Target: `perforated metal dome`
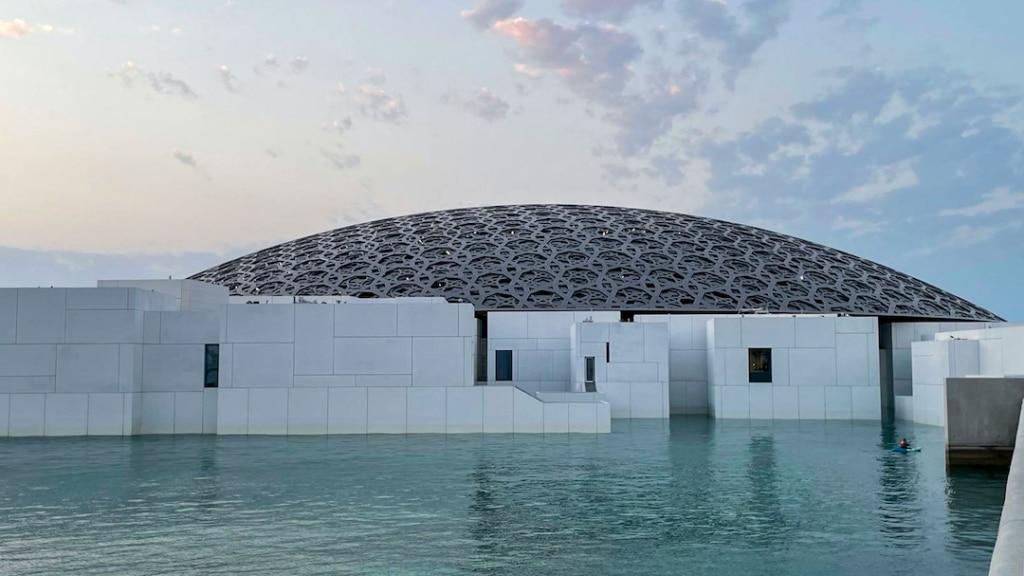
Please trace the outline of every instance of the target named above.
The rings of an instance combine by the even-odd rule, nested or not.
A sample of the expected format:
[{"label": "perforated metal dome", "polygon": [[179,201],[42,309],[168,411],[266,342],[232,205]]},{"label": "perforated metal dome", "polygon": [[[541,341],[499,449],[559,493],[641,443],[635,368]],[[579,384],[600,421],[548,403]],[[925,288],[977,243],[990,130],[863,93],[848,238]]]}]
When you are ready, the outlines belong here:
[{"label": "perforated metal dome", "polygon": [[353,295],[366,297],[438,296],[474,304],[477,310],[581,309],[698,312],[828,312],[883,316],[967,320],[1000,320],[991,312],[914,278],[868,260],[793,237],[743,225],[688,215],[630,208],[566,205],[514,205],[439,211],[380,220],[336,229],[267,248],[196,274],[191,278],[225,286],[235,295]]}]

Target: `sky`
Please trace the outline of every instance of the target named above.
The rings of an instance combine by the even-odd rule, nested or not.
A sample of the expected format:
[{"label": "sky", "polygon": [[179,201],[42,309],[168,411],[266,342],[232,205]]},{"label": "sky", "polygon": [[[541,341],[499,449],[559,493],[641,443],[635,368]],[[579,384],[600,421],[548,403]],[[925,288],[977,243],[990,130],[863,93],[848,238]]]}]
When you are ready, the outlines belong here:
[{"label": "sky", "polygon": [[1024,51],[1024,3],[1014,0],[969,3],[958,0],[415,0],[146,2],[141,0],[5,1],[0,5],[0,286],[93,285],[98,278],[182,277],[277,242],[372,219],[453,207],[544,202],[616,205],[685,212],[763,227],[835,247],[904,271],[1016,321],[1024,321],[1024,70],[1018,58]]}]

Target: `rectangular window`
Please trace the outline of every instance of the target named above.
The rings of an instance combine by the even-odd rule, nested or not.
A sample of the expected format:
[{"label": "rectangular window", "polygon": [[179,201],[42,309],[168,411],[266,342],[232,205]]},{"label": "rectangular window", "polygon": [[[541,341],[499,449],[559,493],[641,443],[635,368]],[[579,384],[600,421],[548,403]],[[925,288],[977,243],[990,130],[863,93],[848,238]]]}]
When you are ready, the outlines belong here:
[{"label": "rectangular window", "polygon": [[593,356],[585,357],[585,392],[596,392],[596,381],[595,377],[596,367],[596,360]]},{"label": "rectangular window", "polygon": [[772,383],[771,353],[771,349],[765,348],[752,348],[748,350],[748,362],[749,382],[754,383]]},{"label": "rectangular window", "polygon": [[205,345],[204,388],[218,388],[219,384],[219,344],[209,344]]},{"label": "rectangular window", "polygon": [[512,350],[495,350],[495,381],[513,381],[512,358]]}]

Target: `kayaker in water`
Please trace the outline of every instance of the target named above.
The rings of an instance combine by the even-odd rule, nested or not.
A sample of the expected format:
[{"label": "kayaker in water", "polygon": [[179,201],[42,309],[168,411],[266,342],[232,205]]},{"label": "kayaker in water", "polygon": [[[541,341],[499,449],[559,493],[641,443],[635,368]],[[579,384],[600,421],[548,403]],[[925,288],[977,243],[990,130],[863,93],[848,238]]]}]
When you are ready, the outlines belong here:
[{"label": "kayaker in water", "polygon": [[906,438],[902,438],[899,442],[898,447],[901,449],[906,450],[910,448],[910,444],[908,440]]}]

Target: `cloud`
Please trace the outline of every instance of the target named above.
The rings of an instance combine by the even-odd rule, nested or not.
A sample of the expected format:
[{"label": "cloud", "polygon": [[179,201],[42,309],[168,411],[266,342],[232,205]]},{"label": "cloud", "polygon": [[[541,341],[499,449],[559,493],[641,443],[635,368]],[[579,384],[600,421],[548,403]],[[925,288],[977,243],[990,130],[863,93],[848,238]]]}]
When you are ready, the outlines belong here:
[{"label": "cloud", "polygon": [[361,158],[357,155],[344,152],[339,146],[337,150],[332,150],[321,147],[321,153],[325,159],[327,159],[331,165],[340,170],[347,170],[359,166],[361,162]]},{"label": "cloud", "polygon": [[188,153],[176,149],[173,153],[173,157],[179,162],[189,167],[198,170],[199,166],[194,156]]},{"label": "cloud", "polygon": [[236,83],[237,79],[226,65],[220,65],[218,68],[218,75],[225,89],[231,92],[236,92]]},{"label": "cloud", "polygon": [[522,8],[522,0],[482,0],[477,6],[471,9],[464,10],[460,13],[461,17],[468,21],[478,29],[483,30],[489,28],[496,22],[508,18]]},{"label": "cloud", "polygon": [[865,203],[884,198],[894,192],[914,187],[919,184],[919,179],[914,169],[914,159],[908,159],[899,162],[874,168],[867,182],[852,188],[833,199],[833,203]]},{"label": "cloud", "polygon": [[352,129],[353,123],[350,117],[345,117],[339,120],[334,120],[324,128],[338,137]]},{"label": "cloud", "polygon": [[289,68],[294,72],[299,73],[303,71],[308,68],[309,64],[309,60],[304,57],[294,57],[289,63]]},{"label": "cloud", "polygon": [[147,85],[154,91],[160,94],[178,96],[184,99],[189,100],[199,97],[187,82],[168,73],[155,73],[142,69],[129,60],[123,64],[118,71],[110,75],[119,78],[126,87],[130,88],[134,86],[136,81],[141,81]]},{"label": "cloud", "polygon": [[684,182],[685,174],[682,168],[682,160],[677,156],[665,154],[666,155],[655,155],[651,157],[649,167],[644,171],[648,176],[659,179],[669,186],[677,186]]},{"label": "cloud", "polygon": [[350,90],[342,84],[338,86],[337,91],[342,94],[347,95],[363,116],[378,121],[393,123],[399,123],[405,120],[408,114],[403,98],[400,94],[389,92],[386,88],[387,79],[381,72],[373,70],[365,80]]},{"label": "cloud", "polygon": [[846,217],[841,215],[836,218],[832,223],[832,227],[834,231],[848,232],[851,237],[859,237],[879,232],[885,223],[881,221],[872,221]]},{"label": "cloud", "polygon": [[511,108],[510,104],[501,98],[488,88],[482,87],[470,96],[462,96],[456,93],[449,93],[442,97],[442,101],[460,108],[487,122],[494,122],[505,118]]},{"label": "cloud", "polygon": [[45,33],[47,34],[55,32],[66,35],[74,34],[74,28],[58,27],[48,24],[42,24],[34,25],[20,19],[14,19],[12,20],[0,20],[0,38],[6,38],[17,39],[35,33]]},{"label": "cloud", "polygon": [[627,19],[635,8],[646,7],[653,10],[660,10],[663,5],[663,0],[562,0],[562,10],[571,17],[619,22]]},{"label": "cloud", "polygon": [[725,68],[724,81],[729,88],[733,87],[737,75],[751,64],[753,56],[763,44],[776,37],[780,26],[788,20],[790,11],[790,2],[786,0],[750,0],[732,9],[726,2],[718,0],[680,0],[679,8],[684,20],[699,37],[718,45],[718,58]]},{"label": "cloud", "polygon": [[27,35],[32,32],[32,28],[25,20],[15,19],[10,21],[0,20],[0,37],[9,38],[19,38]]},{"label": "cloud", "polygon": [[949,238],[949,245],[954,246],[971,246],[985,242],[992,239],[1001,233],[1010,230],[1020,228],[1021,224],[1019,221],[1014,221],[1000,224],[988,225],[959,225],[954,228]]},{"label": "cloud", "polygon": [[1024,207],[1024,192],[1011,191],[1008,187],[1000,187],[982,195],[983,200],[975,204],[959,208],[942,209],[939,215],[946,216],[956,216],[973,217],[981,215],[988,215]]}]

